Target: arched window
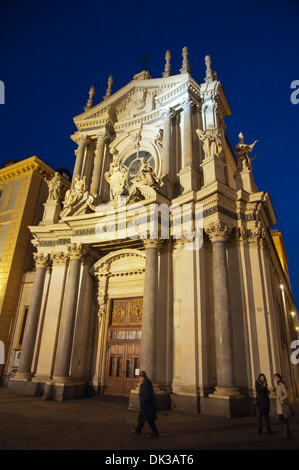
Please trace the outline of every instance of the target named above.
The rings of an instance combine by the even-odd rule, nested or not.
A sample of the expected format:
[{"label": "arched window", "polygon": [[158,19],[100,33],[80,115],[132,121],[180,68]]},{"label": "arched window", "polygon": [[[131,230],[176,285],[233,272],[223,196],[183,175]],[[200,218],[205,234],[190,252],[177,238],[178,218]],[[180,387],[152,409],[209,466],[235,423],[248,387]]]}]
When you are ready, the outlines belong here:
[{"label": "arched window", "polygon": [[128,157],[123,161],[123,166],[127,171],[127,180],[130,185],[130,183],[131,179],[137,174],[140,168],[141,164],[141,159],[145,157],[147,161],[154,170],[155,170],[155,162],[154,158],[149,152],[142,150],[141,150],[134,153]]}]

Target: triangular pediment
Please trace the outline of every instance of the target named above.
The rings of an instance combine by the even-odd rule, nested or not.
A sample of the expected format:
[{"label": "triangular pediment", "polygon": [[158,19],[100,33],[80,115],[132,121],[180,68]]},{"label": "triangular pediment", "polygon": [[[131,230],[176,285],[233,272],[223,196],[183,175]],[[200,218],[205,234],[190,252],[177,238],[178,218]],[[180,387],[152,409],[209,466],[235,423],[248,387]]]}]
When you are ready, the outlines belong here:
[{"label": "triangular pediment", "polygon": [[200,87],[188,73],[185,73],[165,78],[140,78],[142,74],[137,74],[131,82],[121,89],[109,97],[107,97],[100,103],[87,110],[74,118],[74,122],[78,129],[87,131],[106,124],[110,122],[113,125],[117,122],[127,121],[141,116],[150,114],[163,107],[168,105],[168,102],[172,101],[177,94],[178,97],[188,88],[194,90],[198,87],[198,96]]}]

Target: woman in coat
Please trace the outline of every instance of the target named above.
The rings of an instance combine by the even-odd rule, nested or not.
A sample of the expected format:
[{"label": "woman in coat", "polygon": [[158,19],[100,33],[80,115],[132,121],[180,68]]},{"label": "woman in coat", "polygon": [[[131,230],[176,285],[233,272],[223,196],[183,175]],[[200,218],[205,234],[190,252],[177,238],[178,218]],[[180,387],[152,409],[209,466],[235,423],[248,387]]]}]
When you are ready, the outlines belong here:
[{"label": "woman in coat", "polygon": [[288,404],[288,394],[286,385],[282,379],[282,376],[278,373],[274,374],[274,376],[276,383],[276,403],[277,413],[279,418],[284,425],[284,437],[287,438],[291,439],[292,437],[289,426],[289,422],[288,418],[284,416],[283,410],[283,406],[284,404]]},{"label": "woman in coat", "polygon": [[153,390],[152,383],[148,378],[145,371],[141,371],[139,375],[140,382],[139,400],[140,398],[140,411],[138,419],[138,423],[134,433],[140,435],[142,429],[146,421],[149,425],[152,432],[152,437],[158,437],[159,435],[158,431],[156,427],[155,421],[157,417],[156,412],[155,398]]},{"label": "woman in coat", "polygon": [[270,407],[269,390],[268,392],[267,381],[265,375],[261,373],[256,381],[255,388],[256,386],[257,409],[259,431],[259,434],[262,434],[262,425],[263,415],[265,418],[267,429],[267,434],[273,434],[270,427],[270,420],[269,415]]}]

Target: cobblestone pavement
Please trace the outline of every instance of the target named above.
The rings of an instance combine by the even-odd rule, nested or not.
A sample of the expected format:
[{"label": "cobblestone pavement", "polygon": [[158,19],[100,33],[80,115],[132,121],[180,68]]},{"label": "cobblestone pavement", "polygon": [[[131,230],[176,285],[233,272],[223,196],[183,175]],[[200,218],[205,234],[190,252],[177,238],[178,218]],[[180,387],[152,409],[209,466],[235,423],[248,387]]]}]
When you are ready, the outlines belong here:
[{"label": "cobblestone pavement", "polygon": [[145,450],[152,451],[166,450],[170,451],[215,450],[299,450],[299,402],[294,408],[297,414],[289,421],[294,438],[286,441],[282,436],[282,425],[278,419],[272,418],[271,423],[274,435],[258,435],[256,417],[222,418],[211,416],[179,413],[170,411],[158,411],[157,426],[161,435],[157,439],[146,437],[148,430],[144,428],[144,433],[139,437],[132,435],[138,416],[137,411],[129,411],[127,405],[128,400],[105,397],[97,397],[61,402],[45,401],[38,397],[7,394],[6,389],[0,386],[0,450],[81,450],[132,451]]}]

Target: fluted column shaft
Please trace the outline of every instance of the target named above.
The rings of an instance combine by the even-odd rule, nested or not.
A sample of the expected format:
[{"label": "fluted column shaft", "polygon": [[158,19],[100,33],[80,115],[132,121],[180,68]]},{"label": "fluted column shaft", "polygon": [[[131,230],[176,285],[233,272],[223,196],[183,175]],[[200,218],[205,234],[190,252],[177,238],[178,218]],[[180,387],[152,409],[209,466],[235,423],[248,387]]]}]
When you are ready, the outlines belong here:
[{"label": "fluted column shaft", "polygon": [[38,326],[39,322],[41,305],[42,301],[46,272],[49,265],[49,255],[39,254],[34,255],[36,266],[36,273],[33,288],[26,324],[19,365],[18,370],[18,376],[23,376],[29,378],[31,375],[31,369],[35,346]]},{"label": "fluted column shaft", "polygon": [[145,240],[146,254],[146,260],[144,286],[143,306],[142,329],[141,352],[141,369],[146,371],[149,378],[153,381],[155,380],[155,370],[154,366],[155,356],[155,333],[156,303],[158,287],[158,259],[160,243],[159,240]]}]

